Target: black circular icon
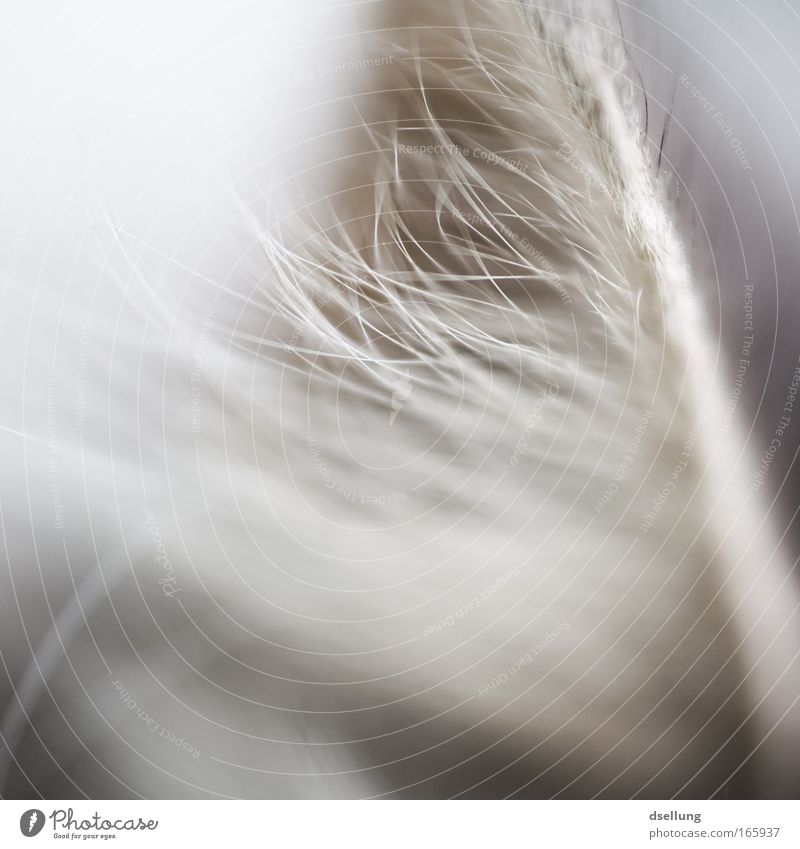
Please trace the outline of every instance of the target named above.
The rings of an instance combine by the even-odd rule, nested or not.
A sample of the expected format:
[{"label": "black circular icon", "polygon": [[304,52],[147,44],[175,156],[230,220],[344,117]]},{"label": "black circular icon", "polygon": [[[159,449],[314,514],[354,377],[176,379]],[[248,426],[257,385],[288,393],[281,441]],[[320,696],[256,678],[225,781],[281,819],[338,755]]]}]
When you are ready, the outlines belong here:
[{"label": "black circular icon", "polygon": [[45,815],[40,809],[29,809],[22,814],[20,818],[20,829],[23,835],[30,837],[37,835],[43,829],[45,822]]}]

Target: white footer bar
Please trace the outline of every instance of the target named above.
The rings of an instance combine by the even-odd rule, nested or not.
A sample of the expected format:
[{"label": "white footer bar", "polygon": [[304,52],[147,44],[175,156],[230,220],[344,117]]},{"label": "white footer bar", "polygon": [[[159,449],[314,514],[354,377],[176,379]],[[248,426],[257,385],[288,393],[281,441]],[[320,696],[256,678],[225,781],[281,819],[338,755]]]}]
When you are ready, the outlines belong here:
[{"label": "white footer bar", "polygon": [[27,846],[93,842],[121,846],[164,847],[214,846],[232,847],[299,847],[405,849],[436,847],[478,847],[494,849],[547,846],[585,847],[606,846],[617,848],[653,846],[778,847],[800,847],[800,802],[750,801],[653,802],[649,801],[497,801],[482,802],[412,801],[57,801],[0,801],[0,847]]}]

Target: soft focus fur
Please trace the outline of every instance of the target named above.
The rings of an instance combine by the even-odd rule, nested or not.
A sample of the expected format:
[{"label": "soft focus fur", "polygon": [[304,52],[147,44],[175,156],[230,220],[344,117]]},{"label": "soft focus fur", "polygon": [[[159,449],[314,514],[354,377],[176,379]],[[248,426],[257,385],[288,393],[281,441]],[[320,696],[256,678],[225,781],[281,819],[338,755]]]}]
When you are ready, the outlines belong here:
[{"label": "soft focus fur", "polygon": [[[241,212],[256,241],[208,303],[172,300],[141,271],[129,272],[124,237],[106,246],[125,299],[98,292],[91,316],[92,413],[78,432],[59,410],[72,409],[74,365],[44,362],[28,386],[39,413],[15,465],[17,480],[47,480],[53,456],[70,521],[65,530],[32,529],[34,542],[7,542],[14,614],[2,618],[4,658],[17,695],[6,702],[1,731],[15,758],[6,765],[4,795],[91,796],[633,796],[792,795],[797,789],[797,598],[735,433],[724,433],[709,334],[692,302],[688,274],[643,143],[627,58],[612,15],[602,4],[562,4],[554,11],[527,2],[408,2],[383,5],[364,44],[373,59],[350,103],[361,122],[337,134],[328,163],[270,193],[304,199],[288,216],[251,203]],[[51,510],[50,495],[28,487],[28,498],[2,505],[6,525]],[[87,313],[66,303],[58,332],[79,348]]]}]

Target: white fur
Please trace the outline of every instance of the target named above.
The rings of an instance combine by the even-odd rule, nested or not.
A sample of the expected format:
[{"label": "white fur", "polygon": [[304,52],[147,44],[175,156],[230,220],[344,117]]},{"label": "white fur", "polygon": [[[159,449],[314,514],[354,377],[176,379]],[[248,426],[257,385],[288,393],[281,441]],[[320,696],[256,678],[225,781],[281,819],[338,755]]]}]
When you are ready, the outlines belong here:
[{"label": "white fur", "polygon": [[[350,97],[361,123],[338,134],[328,164],[271,192],[305,200],[288,216],[244,204],[240,215],[254,238],[240,267],[201,308],[167,297],[142,274],[127,271],[125,238],[114,249],[127,300],[121,315],[97,305],[92,321],[93,412],[78,436],[58,436],[59,475],[72,516],[67,536],[40,534],[37,563],[66,563],[42,575],[53,600],[37,614],[45,624],[8,664],[20,699],[8,701],[1,731],[17,756],[5,794],[191,796],[632,796],[791,795],[796,789],[797,603],[766,507],[750,489],[750,464],[735,433],[724,433],[709,332],[691,301],[689,275],[640,137],[626,60],[611,14],[600,4],[562,4],[555,12],[530,3],[407,0],[378,13],[363,54],[375,57]],[[32,581],[28,605],[43,606],[35,568],[10,551],[18,588]],[[48,439],[28,442],[24,475],[47,475]],[[78,341],[86,314],[65,304],[60,332]],[[73,397],[66,377],[58,377],[53,397]]]}]

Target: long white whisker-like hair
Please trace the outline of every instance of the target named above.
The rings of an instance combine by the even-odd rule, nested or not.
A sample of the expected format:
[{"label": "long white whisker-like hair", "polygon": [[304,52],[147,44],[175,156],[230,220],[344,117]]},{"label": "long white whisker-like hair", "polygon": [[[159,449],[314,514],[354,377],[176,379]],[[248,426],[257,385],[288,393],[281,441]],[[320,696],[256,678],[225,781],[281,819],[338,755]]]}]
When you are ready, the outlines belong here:
[{"label": "long white whisker-like hair", "polygon": [[[631,67],[611,7],[605,4],[405,0],[377,5],[363,38],[364,56],[324,160],[305,161],[292,178],[276,173],[260,198],[232,193],[242,250],[234,271],[179,296],[136,259],[136,245],[114,221],[96,223],[109,288],[120,284],[121,309],[94,302],[88,367],[95,390],[92,421],[57,436],[60,487],[73,506],[71,529],[40,544],[54,565],[46,574],[14,572],[16,589],[34,579],[49,588],[47,622],[7,663],[14,692],[3,707],[4,795],[101,796],[385,796],[686,797],[791,795],[796,789],[798,605],[782,550],[735,427],[724,427],[714,351],[641,127]],[[59,333],[80,345],[87,312],[66,302]],[[27,463],[46,474],[50,440],[45,433]],[[58,376],[40,400],[45,410],[70,391]]]}]

